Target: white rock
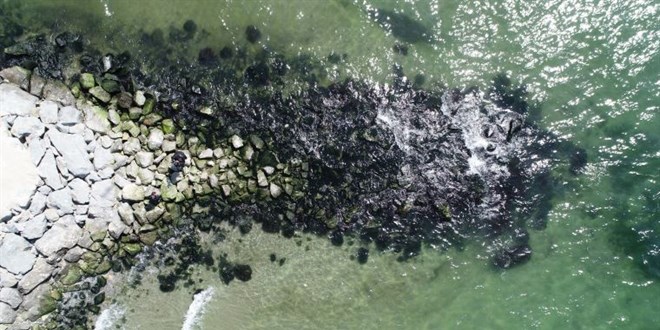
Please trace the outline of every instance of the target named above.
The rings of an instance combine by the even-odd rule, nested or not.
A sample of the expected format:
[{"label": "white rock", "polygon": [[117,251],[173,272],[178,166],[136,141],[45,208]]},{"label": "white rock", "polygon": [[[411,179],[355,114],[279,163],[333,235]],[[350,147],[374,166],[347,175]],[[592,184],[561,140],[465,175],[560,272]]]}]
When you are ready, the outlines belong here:
[{"label": "white rock", "polygon": [[76,178],[69,182],[68,186],[71,190],[71,195],[74,202],[80,204],[85,204],[89,203],[90,197],[90,187],[87,182],[79,178]]},{"label": "white rock", "polygon": [[153,183],[154,179],[154,173],[150,170],[146,168],[140,168],[138,172],[138,177],[143,185],[149,185]]},{"label": "white rock", "polygon": [[18,290],[19,289],[9,288],[1,288],[0,291],[0,302],[4,302],[11,306],[11,307],[15,309],[19,307],[22,302],[22,296]]},{"label": "white rock", "polygon": [[273,183],[270,183],[270,188],[269,186],[270,193],[273,198],[278,198],[282,193],[282,188],[277,185]]},{"label": "white rock", "polygon": [[40,163],[36,170],[38,174],[44,181],[48,186],[55,190],[63,189],[64,185],[62,179],[58,171],[56,162],[55,158],[53,154],[50,150],[47,150]]},{"label": "white rock", "polygon": [[[11,306],[5,303],[1,302],[0,303],[0,324],[13,324],[16,319],[17,314],[15,310],[13,310]],[[2,85],[6,85],[8,84],[4,84]],[[2,86],[1,84],[0,87]]]},{"label": "white rock", "polygon": [[123,150],[124,154],[129,156],[134,154],[141,150],[141,148],[140,141],[136,138],[131,137],[124,143]]},{"label": "white rock", "polygon": [[244,143],[243,139],[241,138],[237,135],[232,135],[229,139],[229,141],[234,149],[238,149],[242,147],[243,147]]},{"label": "white rock", "polygon": [[45,258],[38,258],[32,270],[27,274],[19,281],[18,286],[24,294],[31,292],[34,288],[48,279],[51,275],[54,269],[52,265],[48,264]]},{"label": "white rock", "polygon": [[83,178],[93,171],[94,167],[90,161],[86,149],[87,146],[82,136],[62,133],[52,130],[50,130],[47,134],[52,144],[63,157],[65,162],[66,162],[68,171],[75,176]]},{"label": "white rock", "polygon": [[134,100],[137,105],[141,107],[142,106],[145,104],[146,100],[146,98],[143,91],[137,91],[134,96]]},{"label": "white rock", "polygon": [[47,221],[44,214],[40,214],[35,216],[26,222],[19,224],[20,226],[21,236],[26,239],[30,240],[37,239],[43,236],[43,234],[47,229]]},{"label": "white rock", "polygon": [[164,139],[164,133],[159,129],[154,129],[149,133],[147,144],[149,149],[154,150],[160,149],[163,143]]},{"label": "white rock", "polygon": [[6,270],[4,268],[0,267],[0,287],[13,287],[18,284],[18,280],[14,274],[12,274]]},{"label": "white rock", "polygon": [[174,141],[165,140],[162,145],[162,151],[165,152],[170,152],[176,150],[176,142]]},{"label": "white rock", "polygon": [[132,225],[135,220],[133,213],[133,209],[131,207],[128,203],[121,203],[118,207],[118,212],[120,217],[124,223],[128,225]]},{"label": "white rock", "polygon": [[8,271],[14,274],[24,274],[31,270],[36,260],[36,256],[31,251],[32,245],[22,237],[12,233],[7,233],[0,244],[0,267],[4,268]]},{"label": "white rock", "polygon": [[59,118],[58,123],[67,126],[71,126],[80,123],[82,118],[82,113],[77,109],[71,106],[67,106],[60,109],[59,114]]},{"label": "white rock", "polygon": [[97,106],[84,105],[82,109],[85,119],[85,125],[89,128],[95,132],[107,134],[110,130],[111,126],[108,120],[108,114],[106,110]]},{"label": "white rock", "polygon": [[66,187],[56,191],[51,192],[48,196],[47,201],[47,207],[57,209],[59,214],[72,214],[74,210],[74,206],[72,198],[70,189]]},{"label": "white rock", "polygon": [[129,157],[127,156],[119,153],[115,153],[113,154],[114,162],[114,169],[117,169],[126,165],[127,163],[128,165]]},{"label": "white rock", "polygon": [[135,159],[136,161],[139,166],[144,168],[148,167],[153,164],[154,158],[154,154],[150,152],[142,151],[136,153]]},{"label": "white rock", "polygon": [[4,116],[12,114],[23,116],[30,116],[36,114],[36,103],[38,98],[22,90],[18,87],[12,84],[0,84],[0,116]]},{"label": "white rock", "polygon": [[111,219],[108,225],[108,231],[111,237],[115,239],[119,239],[121,235],[129,230],[129,227],[124,224],[121,220],[119,216],[116,216]]},{"label": "white rock", "polygon": [[209,148],[206,149],[199,153],[198,158],[201,159],[209,159],[213,157],[213,150]]},{"label": "white rock", "polygon": [[47,195],[46,195],[39,192],[35,193],[31,199],[31,202],[28,211],[29,211],[33,214],[38,214],[42,213],[46,206],[46,203]]},{"label": "white rock", "polygon": [[39,106],[39,116],[42,122],[46,124],[54,124],[58,122],[58,106],[55,102],[48,100],[44,100],[46,101],[41,102]]},{"label": "white rock", "polygon": [[37,166],[40,162],[44,155],[46,150],[50,147],[50,143],[44,139],[32,139],[29,141],[29,145],[28,149],[34,165]]},{"label": "white rock", "polygon": [[39,252],[47,257],[53,256],[56,253],[64,249],[69,249],[75,246],[82,234],[82,230],[76,223],[74,217],[69,215],[61,218],[43,235],[43,237],[36,241],[35,246]]},{"label": "white rock", "polygon": [[268,185],[268,181],[263,171],[259,170],[257,172],[257,182],[258,186],[263,187],[269,186]]},{"label": "white rock", "polygon": [[49,222],[53,222],[57,221],[60,217],[56,209],[51,208],[44,210],[43,214],[45,217]]},{"label": "white rock", "polygon": [[135,184],[132,183],[127,185],[122,189],[122,198],[127,201],[132,202],[139,202],[144,200],[145,196],[144,188]]},{"label": "white rock", "polygon": [[11,130],[12,135],[19,138],[26,137],[30,135],[34,137],[39,137],[43,135],[45,131],[45,126],[38,118],[32,117],[19,117],[15,120]]},{"label": "white rock", "polygon": [[94,151],[94,158],[93,163],[96,170],[101,170],[111,166],[114,162],[114,157],[110,150],[103,147],[99,145],[97,145]]},{"label": "white rock", "polygon": [[107,179],[112,177],[114,173],[114,171],[112,167],[107,167],[98,172],[99,177],[102,179]]},{"label": "white rock", "polygon": [[111,179],[107,179],[94,183],[92,186],[90,198],[90,207],[114,207],[117,202],[117,193],[116,188],[113,183]]}]

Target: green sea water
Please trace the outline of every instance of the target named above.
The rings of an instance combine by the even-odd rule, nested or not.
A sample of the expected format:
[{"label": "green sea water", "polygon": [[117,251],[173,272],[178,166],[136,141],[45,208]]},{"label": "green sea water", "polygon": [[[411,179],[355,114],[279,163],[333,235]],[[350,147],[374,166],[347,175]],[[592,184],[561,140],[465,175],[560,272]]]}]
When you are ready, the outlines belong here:
[{"label": "green sea water", "polygon": [[[193,328],[210,329],[580,329],[660,329],[660,187],[657,181],[660,173],[660,4],[654,0],[600,1],[559,0],[537,1],[505,0],[458,1],[430,0],[411,1],[339,0],[218,1],[116,0],[94,1],[23,1],[19,10],[34,19],[48,12],[59,24],[83,32],[97,43],[107,42],[108,49],[128,47],[139,50],[140,42],[124,38],[124,31],[166,29],[192,19],[205,33],[187,45],[192,59],[202,47],[241,46],[268,47],[288,55],[307,53],[324,60],[329,53],[348,54],[345,64],[326,63],[331,69],[330,80],[347,75],[383,84],[390,81],[392,64],[400,64],[408,77],[424,74],[426,86],[487,86],[495,73],[504,72],[527,86],[531,97],[543,107],[539,125],[587,150],[588,164],[581,176],[566,177],[556,189],[563,193],[555,197],[546,230],[531,231],[532,260],[524,265],[505,271],[494,271],[478,242],[461,251],[424,249],[422,255],[401,264],[393,254],[372,252],[365,266],[350,260],[356,246],[332,247],[327,239],[310,236],[288,239],[254,230],[245,237],[234,231],[225,242],[213,246],[217,253],[225,253],[253,266],[253,280],[224,286],[216,273],[201,268],[194,270],[203,281],[196,286],[214,290]],[[180,288],[170,293],[160,293],[156,280],[157,268],[148,268],[138,288],[117,287],[113,306],[123,315],[115,325],[128,329],[181,329],[193,298],[192,288]],[[423,24],[430,32],[430,41],[410,45],[407,57],[394,52],[391,47],[400,41],[368,17],[367,12],[374,8],[398,11]],[[245,25],[256,25],[263,35],[259,45],[248,45],[244,37]],[[269,260],[270,253],[287,259],[282,266]]]}]

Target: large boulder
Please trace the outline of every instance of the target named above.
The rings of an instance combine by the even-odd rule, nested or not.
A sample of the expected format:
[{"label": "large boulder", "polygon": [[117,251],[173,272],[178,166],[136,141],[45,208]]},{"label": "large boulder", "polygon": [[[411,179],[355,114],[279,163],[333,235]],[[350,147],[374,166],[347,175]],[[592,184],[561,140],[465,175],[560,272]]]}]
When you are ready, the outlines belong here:
[{"label": "large boulder", "polygon": [[38,258],[32,270],[27,274],[19,281],[18,286],[23,293],[26,294],[32,291],[34,288],[48,279],[49,279],[55,267],[49,264],[48,264],[45,258]]},{"label": "large boulder", "polygon": [[12,114],[20,116],[31,116],[37,113],[36,104],[38,98],[22,90],[17,86],[10,84],[0,84],[0,117]]},{"label": "large boulder", "polygon": [[89,174],[94,170],[93,164],[89,159],[87,152],[87,146],[82,136],[70,134],[62,133],[55,130],[50,130],[47,134],[52,144],[63,157],[66,163],[68,171],[72,174],[77,177],[83,178]]},{"label": "large boulder", "polygon": [[77,225],[73,216],[66,216],[59,219],[35,244],[35,246],[40,253],[47,257],[49,257],[62,250],[74,247],[77,243],[82,235],[82,229]]},{"label": "large boulder", "polygon": [[48,186],[55,190],[63,189],[64,185],[62,179],[58,171],[55,158],[53,154],[50,150],[47,150],[44,155],[37,169],[38,174],[44,181]]},{"label": "large boulder", "polygon": [[14,122],[11,131],[12,135],[18,138],[26,137],[28,136],[39,137],[43,135],[45,131],[45,126],[38,118],[32,117],[18,117]]},{"label": "large boulder", "polygon": [[8,271],[14,274],[24,274],[31,270],[36,260],[36,256],[31,251],[32,245],[27,241],[18,235],[11,233],[7,233],[2,239],[2,243],[0,243],[0,267],[4,268]]}]

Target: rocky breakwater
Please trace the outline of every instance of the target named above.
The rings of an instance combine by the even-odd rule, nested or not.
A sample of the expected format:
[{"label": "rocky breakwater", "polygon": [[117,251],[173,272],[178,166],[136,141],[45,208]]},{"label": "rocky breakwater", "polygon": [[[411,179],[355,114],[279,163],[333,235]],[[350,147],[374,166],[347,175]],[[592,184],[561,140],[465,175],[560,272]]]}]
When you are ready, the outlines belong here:
[{"label": "rocky breakwater", "polygon": [[[131,93],[121,90],[112,77],[98,77],[84,73],[68,86],[58,81],[49,81],[19,66],[0,71],[0,116],[13,137],[27,148],[40,178],[28,202],[15,207],[1,217],[0,229],[0,323],[12,329],[24,329],[49,319],[47,315],[55,310],[67,312],[57,321],[73,328],[85,327],[87,311],[97,312],[105,296],[102,290],[111,273],[132,265],[134,256],[146,245],[152,245],[160,238],[167,237],[172,224],[176,223],[182,214],[208,214],[209,208],[203,196],[221,196],[229,200],[259,193],[265,198],[274,199],[285,193],[293,193],[293,185],[279,173],[289,168],[282,163],[255,170],[248,166],[256,151],[264,147],[264,142],[255,135],[245,139],[235,135],[207,147],[197,136],[186,137],[170,119],[165,119],[155,111],[155,100],[141,91]],[[42,322],[46,328],[56,323]]]}]

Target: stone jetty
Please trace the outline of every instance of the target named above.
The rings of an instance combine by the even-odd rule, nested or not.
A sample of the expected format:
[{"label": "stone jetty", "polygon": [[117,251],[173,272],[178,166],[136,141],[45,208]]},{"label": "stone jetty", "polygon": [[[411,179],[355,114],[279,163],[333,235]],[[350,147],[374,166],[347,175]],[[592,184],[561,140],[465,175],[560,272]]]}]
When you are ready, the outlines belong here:
[{"label": "stone jetty", "polygon": [[[90,289],[89,278],[102,285],[120,257],[136,255],[144,247],[168,235],[168,225],[180,219],[182,201],[193,203],[187,212],[198,213],[208,212],[208,208],[194,202],[196,197],[214,194],[229,199],[243,195],[259,193],[262,198],[275,199],[284,193],[292,193],[293,187],[281,173],[288,168],[283,164],[254,171],[246,166],[255,152],[264,147],[264,142],[256,136],[242,137],[235,135],[217,145],[206,146],[196,136],[188,137],[178,130],[174,122],[154,112],[155,99],[142,91],[130,93],[117,90],[110,77],[100,78],[84,72],[70,87],[58,81],[50,81],[17,66],[0,71],[0,119],[8,135],[1,139],[12,139],[30,153],[31,165],[39,175],[35,185],[28,187],[29,200],[2,210],[0,224],[0,328],[26,329],[48,318],[48,314],[74,297],[70,293]],[[97,290],[90,300],[90,311],[104,300],[104,295]],[[12,155],[3,154],[1,162],[12,162]]]}]

